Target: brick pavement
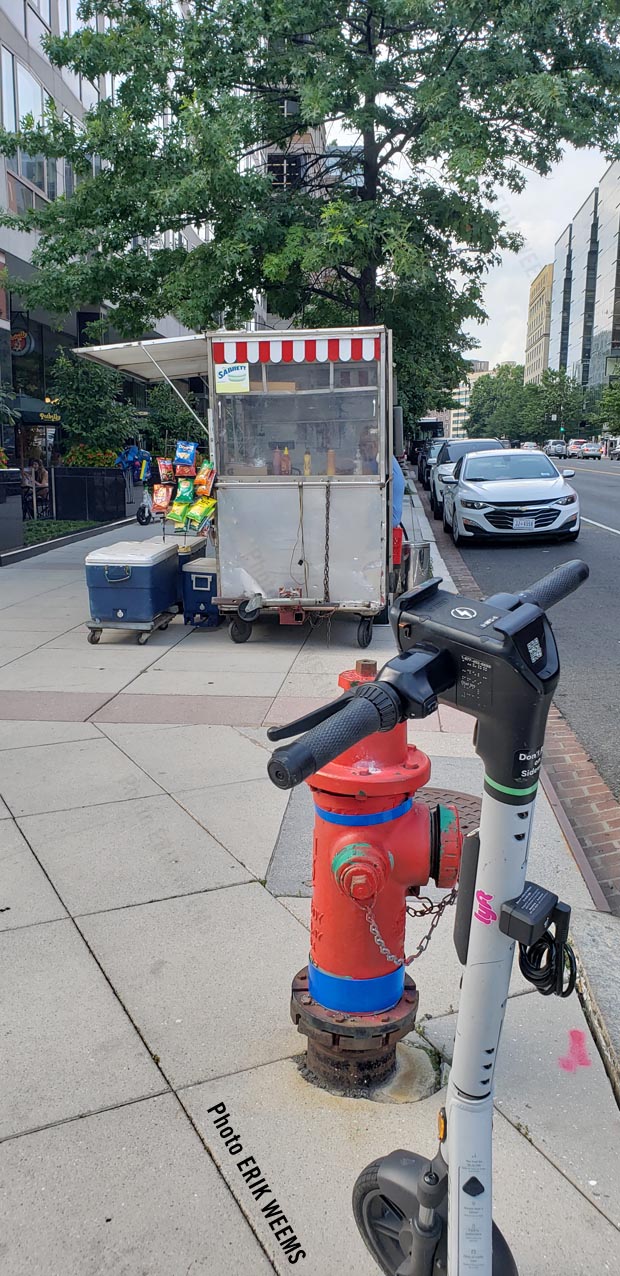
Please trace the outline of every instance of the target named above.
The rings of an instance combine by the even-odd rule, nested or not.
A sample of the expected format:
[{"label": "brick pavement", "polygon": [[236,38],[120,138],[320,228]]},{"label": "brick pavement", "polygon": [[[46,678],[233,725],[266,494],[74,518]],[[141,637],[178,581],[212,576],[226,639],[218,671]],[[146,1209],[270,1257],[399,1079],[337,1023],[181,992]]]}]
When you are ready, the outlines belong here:
[{"label": "brick pavement", "polygon": [[[597,770],[592,760],[557,707],[553,705],[549,716],[544,753],[544,768],[584,857],[601,889],[610,911],[620,917],[620,804]],[[432,526],[439,550],[459,592],[474,599],[484,596],[462,556],[440,523],[433,522]],[[417,484],[417,490],[428,516],[432,520],[427,494]]]}]

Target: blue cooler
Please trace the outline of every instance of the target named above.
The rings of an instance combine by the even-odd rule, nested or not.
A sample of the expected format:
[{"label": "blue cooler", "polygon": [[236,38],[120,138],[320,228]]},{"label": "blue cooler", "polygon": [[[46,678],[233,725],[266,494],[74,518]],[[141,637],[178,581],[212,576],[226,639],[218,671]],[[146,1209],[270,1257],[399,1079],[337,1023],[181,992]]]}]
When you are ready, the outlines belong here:
[{"label": "blue cooler", "polygon": [[158,540],[122,542],[95,550],[88,554],[85,561],[86,575],[92,620],[96,622],[152,622],[157,615],[177,608],[178,582],[178,544],[169,545]]},{"label": "blue cooler", "polygon": [[219,610],[212,600],[217,593],[217,563],[215,558],[206,558],[202,560],[196,560],[185,563],[182,569],[183,585],[183,609],[185,622],[207,627],[216,627],[220,621]]},{"label": "blue cooler", "polygon": [[179,608],[183,608],[183,577],[182,572],[185,565],[198,558],[205,558],[208,539],[204,536],[187,537],[183,543],[178,542],[178,579],[177,583]]}]

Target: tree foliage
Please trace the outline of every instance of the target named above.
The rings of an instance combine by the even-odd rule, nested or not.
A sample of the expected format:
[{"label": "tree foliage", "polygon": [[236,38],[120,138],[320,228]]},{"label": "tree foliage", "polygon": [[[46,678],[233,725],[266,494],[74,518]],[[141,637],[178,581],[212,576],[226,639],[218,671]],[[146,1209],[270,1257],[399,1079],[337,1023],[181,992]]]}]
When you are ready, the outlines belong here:
[{"label": "tree foliage", "polygon": [[[68,157],[81,179],[74,196],[22,215],[3,214],[5,223],[42,231],[34,259],[39,274],[19,288],[31,303],[61,312],[107,302],[120,334],[135,338],[170,311],[193,329],[206,329],[224,317],[232,325],[250,318],[256,292],[267,294],[270,310],[295,323],[390,323],[410,409],[417,413],[462,377],[463,321],[480,317],[483,275],[501,250],[519,244],[497,211],[497,188],[522,189],[527,168],[545,174],[560,156],[565,139],[577,146],[598,145],[611,156],[620,118],[620,21],[613,0],[354,0],[193,0],[183,15],[167,0],[82,0],[82,16],[105,15],[111,22],[106,34],[87,28],[70,37],[46,39],[50,59],[91,79],[115,76],[115,96],[104,97],[79,130],[52,109],[41,126],[22,120],[19,136],[0,134],[0,150]],[[251,163],[273,150],[306,152],[304,181],[277,188],[263,166]],[[322,144],[313,151],[307,130],[325,125],[341,142],[337,153]],[[209,238],[188,253],[177,237],[190,225],[209,228]],[[101,171],[92,176],[91,155],[101,157]],[[284,98],[298,107],[292,116],[282,110]]]},{"label": "tree foliage", "polygon": [[540,442],[549,437],[559,437],[563,427],[567,437],[578,432],[588,434],[593,426],[585,421],[583,389],[579,383],[564,372],[545,371],[540,384],[523,384],[523,365],[504,364],[491,373],[477,379],[472,390],[469,412],[468,433],[470,437],[493,437],[502,436],[517,440],[533,440]]},{"label": "tree foliage", "polygon": [[597,421],[604,430],[615,436],[620,435],[620,384],[613,383],[603,389],[597,411]]},{"label": "tree foliage", "polygon": [[136,431],[136,416],[133,406],[119,401],[122,390],[122,377],[116,372],[80,358],[61,348],[54,363],[52,378],[52,397],[57,400],[62,419],[62,431],[67,450],[86,443],[90,448],[119,450]]}]

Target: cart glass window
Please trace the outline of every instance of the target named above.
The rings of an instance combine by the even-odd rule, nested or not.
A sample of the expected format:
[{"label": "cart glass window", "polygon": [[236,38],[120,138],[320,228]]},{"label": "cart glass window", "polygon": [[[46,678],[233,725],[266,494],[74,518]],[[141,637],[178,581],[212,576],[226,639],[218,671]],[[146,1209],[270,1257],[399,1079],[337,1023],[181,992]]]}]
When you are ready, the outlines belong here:
[{"label": "cart glass window", "polygon": [[274,476],[376,476],[380,471],[379,444],[380,394],[378,361],[360,362],[255,363],[249,366],[249,392],[215,395],[216,422],[219,472],[225,475],[248,477]]}]

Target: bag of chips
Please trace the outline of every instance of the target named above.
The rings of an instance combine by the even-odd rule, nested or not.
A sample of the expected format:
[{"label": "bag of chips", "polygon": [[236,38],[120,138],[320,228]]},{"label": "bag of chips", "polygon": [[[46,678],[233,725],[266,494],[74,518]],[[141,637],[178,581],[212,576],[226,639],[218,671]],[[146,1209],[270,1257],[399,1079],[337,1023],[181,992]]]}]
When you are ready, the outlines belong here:
[{"label": "bag of chips", "polygon": [[178,441],[177,443],[174,462],[175,471],[177,476],[194,476],[196,472],[195,461],[196,463],[197,444],[192,442]]},{"label": "bag of chips", "polygon": [[174,469],[172,460],[168,458],[161,458],[156,458],[159,471],[160,479],[162,484],[172,483],[174,479]]},{"label": "bag of chips", "polygon": [[167,516],[169,520],[176,523],[182,527],[186,525],[188,512],[190,507],[189,503],[177,500],[175,500],[171,506]]},{"label": "bag of chips", "polygon": [[152,509],[154,513],[164,513],[168,508],[172,499],[174,489],[172,485],[155,484],[153,488],[153,492]]},{"label": "bag of chips", "polygon": [[201,466],[195,480],[195,492],[197,496],[210,497],[212,492],[216,476],[216,471],[211,461],[205,461]]},{"label": "bag of chips", "polygon": [[205,526],[212,521],[215,513],[216,503],[215,499],[205,498],[199,498],[189,508],[187,520],[188,526],[200,531]]},{"label": "bag of chips", "polygon": [[194,478],[180,478],[178,484],[176,496],[176,501],[180,502],[191,503],[194,499]]}]

